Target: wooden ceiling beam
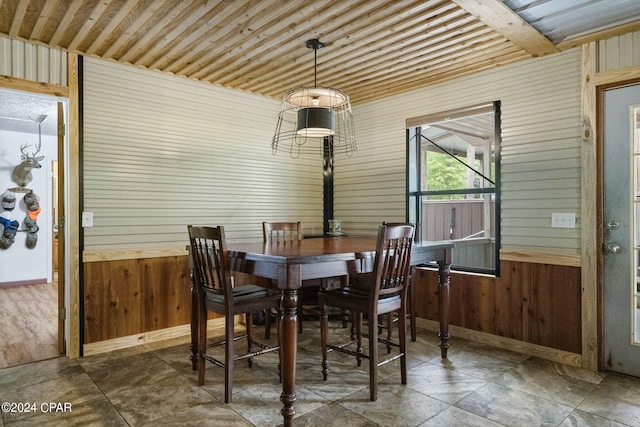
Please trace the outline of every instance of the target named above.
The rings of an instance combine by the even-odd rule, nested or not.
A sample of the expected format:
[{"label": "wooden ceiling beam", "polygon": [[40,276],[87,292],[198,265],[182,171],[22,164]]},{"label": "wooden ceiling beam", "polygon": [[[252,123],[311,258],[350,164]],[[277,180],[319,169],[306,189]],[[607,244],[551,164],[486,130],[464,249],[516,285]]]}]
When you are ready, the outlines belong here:
[{"label": "wooden ceiling beam", "polygon": [[507,6],[501,0],[452,0],[458,5],[512,42],[531,54],[532,56],[536,57],[559,52],[554,44]]}]

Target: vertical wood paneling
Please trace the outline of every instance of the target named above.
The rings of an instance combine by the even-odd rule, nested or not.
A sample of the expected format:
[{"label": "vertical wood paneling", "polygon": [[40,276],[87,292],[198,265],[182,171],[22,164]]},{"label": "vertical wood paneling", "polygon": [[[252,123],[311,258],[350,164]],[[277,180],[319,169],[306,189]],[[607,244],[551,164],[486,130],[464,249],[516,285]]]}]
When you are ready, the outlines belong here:
[{"label": "vertical wood paneling", "polygon": [[[191,306],[189,269],[187,256],[162,257],[93,262],[85,263],[84,298],[84,344],[88,344],[189,324]],[[238,275],[236,285],[242,285],[248,282],[246,275]],[[221,317],[211,313],[210,318]]]},{"label": "vertical wood paneling", "polygon": [[[581,323],[580,268],[545,264],[502,261],[500,278],[452,273],[451,280],[451,294],[450,323],[457,326],[578,354],[582,352],[581,335]],[[434,320],[438,320],[437,286],[437,271],[418,268],[416,275],[416,313],[418,317]]]},{"label": "vertical wood paneling", "polygon": [[0,57],[3,59],[0,62],[0,75],[8,76],[27,80],[67,86],[67,53],[61,50],[33,44],[0,36]]},{"label": "vertical wood paneling", "polygon": [[290,159],[284,152],[274,156],[271,150],[271,140],[279,109],[279,101],[164,74],[94,59],[85,59],[84,126],[84,210],[94,212],[94,228],[85,228],[85,249],[142,247],[146,245],[184,247],[187,224],[224,224],[228,240],[262,240],[261,221],[301,221],[306,234],[322,233],[322,202],[323,180],[321,159]]},{"label": "vertical wood paneling", "polygon": [[190,273],[184,257],[168,257],[166,258],[152,258],[144,260],[143,269],[143,281],[145,285],[144,296],[144,320],[143,331],[151,331],[189,323],[190,302],[188,298],[189,292],[184,291],[190,289]]},{"label": "vertical wood paneling", "polygon": [[108,336],[109,324],[109,309],[112,299],[110,294],[109,267],[108,263],[94,263],[87,266],[84,271],[84,297],[83,301],[84,315],[84,319],[82,319],[84,326],[84,342],[88,343],[103,340],[105,336]]},{"label": "vertical wood paneling", "polygon": [[134,334],[140,332],[144,324],[144,311],[139,309],[145,305],[143,305],[145,290],[148,289],[147,283],[143,284],[143,277],[140,266],[143,260],[130,260],[124,260],[119,263],[109,263],[107,284],[108,282],[109,298],[105,301],[109,301],[109,305],[105,307],[107,314],[107,321],[102,325],[110,331],[114,331],[116,336],[125,336]]},{"label": "vertical wood paneling", "polygon": [[[353,234],[372,233],[380,221],[405,220],[406,162],[405,119],[495,100],[502,101],[502,249],[580,253],[580,50],[573,49],[562,53],[520,62],[373,102],[355,106],[354,115],[359,143],[358,151],[352,158],[335,160],[335,216],[343,220],[343,230]],[[552,212],[575,212],[577,220],[577,229],[551,229]]]}]

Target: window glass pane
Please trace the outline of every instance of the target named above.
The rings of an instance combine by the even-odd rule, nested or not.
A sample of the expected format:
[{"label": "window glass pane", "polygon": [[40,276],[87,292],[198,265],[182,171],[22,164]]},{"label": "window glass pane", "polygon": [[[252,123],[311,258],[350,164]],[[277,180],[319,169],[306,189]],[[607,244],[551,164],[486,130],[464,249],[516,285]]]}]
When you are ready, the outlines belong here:
[{"label": "window glass pane", "polygon": [[418,228],[417,235],[420,241],[454,241],[456,245],[452,252],[452,268],[498,274],[499,216],[497,212],[500,140],[500,130],[495,127],[499,126],[500,102],[490,105],[478,106],[406,120],[412,123],[421,125],[409,129],[407,133],[409,161],[408,174],[408,217],[411,222],[415,222]]},{"label": "window glass pane", "polygon": [[495,201],[491,195],[480,195],[476,198],[467,198],[463,196],[451,197],[444,199],[440,196],[422,196],[422,216],[421,221],[423,225],[422,234],[422,241],[453,240],[457,243],[453,251],[452,265],[490,269],[495,268],[495,229],[493,225],[495,220]]},{"label": "window glass pane", "polygon": [[421,134],[422,150],[424,154],[423,191],[471,189],[476,188],[492,188],[495,184],[494,124],[495,120],[493,111],[468,117],[462,117],[438,123],[431,123],[423,125]]}]

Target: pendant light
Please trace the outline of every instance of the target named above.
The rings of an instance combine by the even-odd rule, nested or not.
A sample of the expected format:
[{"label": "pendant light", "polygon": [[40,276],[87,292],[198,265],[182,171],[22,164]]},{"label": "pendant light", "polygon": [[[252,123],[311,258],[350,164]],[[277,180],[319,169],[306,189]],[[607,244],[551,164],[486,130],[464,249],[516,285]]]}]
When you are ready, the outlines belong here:
[{"label": "pendant light", "polygon": [[357,147],[349,98],[345,93],[335,89],[317,86],[317,50],[326,45],[317,39],[311,39],[306,42],[306,47],[314,49],[314,87],[303,87],[291,90],[285,94],[282,102],[275,133],[272,140],[272,151],[274,155],[279,151],[288,153],[293,158],[297,158],[304,154],[317,154],[326,157],[336,154],[344,154],[349,157],[356,151]]}]

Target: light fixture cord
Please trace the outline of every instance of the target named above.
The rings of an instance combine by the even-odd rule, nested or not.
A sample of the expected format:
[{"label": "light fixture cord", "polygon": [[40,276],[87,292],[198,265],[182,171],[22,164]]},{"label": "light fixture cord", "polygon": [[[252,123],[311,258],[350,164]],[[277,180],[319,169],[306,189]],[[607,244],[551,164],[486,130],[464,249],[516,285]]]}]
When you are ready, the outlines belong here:
[{"label": "light fixture cord", "polygon": [[317,87],[317,47],[314,47],[314,87]]}]

